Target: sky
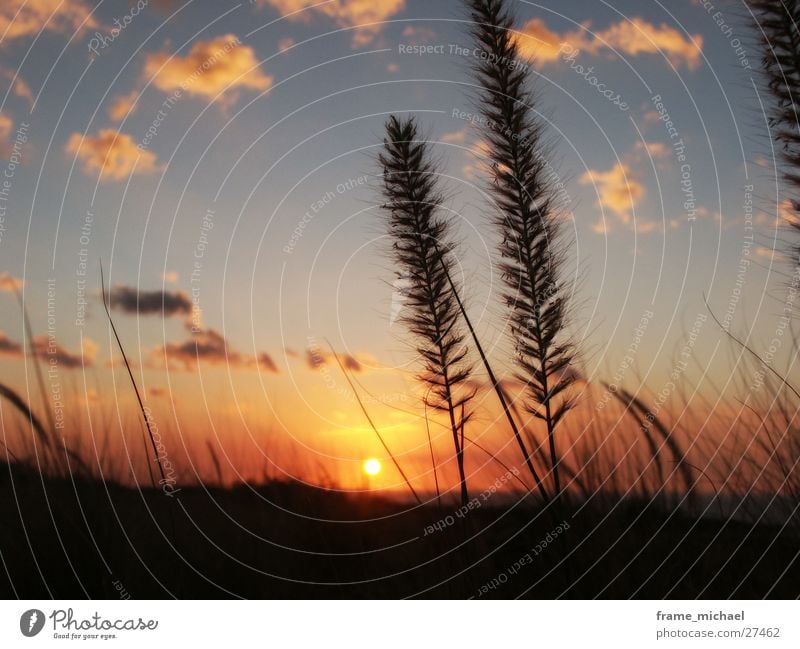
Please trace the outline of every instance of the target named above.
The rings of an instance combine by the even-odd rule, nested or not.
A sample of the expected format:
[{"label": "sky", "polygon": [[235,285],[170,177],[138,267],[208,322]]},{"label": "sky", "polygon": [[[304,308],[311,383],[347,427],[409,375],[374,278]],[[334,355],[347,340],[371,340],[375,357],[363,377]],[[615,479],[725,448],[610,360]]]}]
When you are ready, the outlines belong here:
[{"label": "sky", "polygon": [[[356,476],[363,457],[382,452],[330,350],[338,353],[394,447],[413,455],[424,449],[414,346],[393,318],[397,292],[375,174],[384,121],[393,113],[417,114],[442,166],[446,205],[460,235],[459,274],[479,333],[504,373],[511,370],[493,253],[497,242],[485,193],[480,132],[472,122],[476,90],[468,72],[473,53],[460,3],[407,0],[308,0],[98,2],[82,0],[5,0],[0,10],[0,330],[2,379],[36,401],[29,343],[58,362],[53,383],[69,387],[65,417],[78,421],[105,406],[122,412],[133,403],[100,300],[100,267],[111,290],[111,310],[145,397],[177,436],[237,440],[242,453],[262,452],[265,437],[342,474]],[[724,338],[709,319],[704,299],[729,329],[768,348],[781,317],[788,264],[779,242],[787,219],[764,115],[757,46],[742,3],[697,1],[563,2],[555,7],[515,1],[520,44],[552,146],[548,159],[562,192],[564,228],[575,241],[567,271],[575,283],[570,331],[581,348],[580,370],[590,383],[611,381],[659,392],[691,337],[693,360],[726,382]],[[19,289],[30,317],[34,340],[28,342],[15,296]]]}]

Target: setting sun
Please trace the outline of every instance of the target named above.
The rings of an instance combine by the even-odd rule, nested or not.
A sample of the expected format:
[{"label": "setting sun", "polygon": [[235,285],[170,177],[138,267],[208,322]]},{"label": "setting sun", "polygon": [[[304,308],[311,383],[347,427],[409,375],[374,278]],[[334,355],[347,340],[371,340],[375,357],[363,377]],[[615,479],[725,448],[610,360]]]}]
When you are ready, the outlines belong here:
[{"label": "setting sun", "polygon": [[371,476],[377,475],[381,470],[381,464],[379,460],[372,458],[365,460],[363,465],[363,469],[365,473]]}]

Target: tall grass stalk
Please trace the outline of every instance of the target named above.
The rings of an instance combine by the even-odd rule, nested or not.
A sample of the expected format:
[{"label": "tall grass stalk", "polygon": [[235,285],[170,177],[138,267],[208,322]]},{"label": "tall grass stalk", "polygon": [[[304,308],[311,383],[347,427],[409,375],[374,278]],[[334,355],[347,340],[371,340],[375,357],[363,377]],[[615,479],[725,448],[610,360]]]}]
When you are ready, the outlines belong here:
[{"label": "tall grass stalk", "polygon": [[434,480],[438,506],[440,510],[442,509],[441,494],[438,477],[437,462],[436,462],[430,430],[430,423],[427,411],[427,400],[425,400],[424,407],[424,416],[428,443]]},{"label": "tall grass stalk", "polygon": [[42,371],[39,363],[40,355],[35,346],[32,328],[22,292],[18,287],[15,294],[21,309],[26,336],[28,340],[28,346],[42,401],[43,411],[47,421],[49,434],[39,435],[44,447],[45,464],[49,464],[48,460],[54,464],[53,469],[58,468],[58,462],[55,453],[56,428],[54,418],[48,402],[48,394],[46,390]]},{"label": "tall grass stalk", "polygon": [[[769,122],[773,138],[781,148],[782,176],[793,195],[789,200],[794,217],[789,222],[789,227],[800,236],[800,145],[800,115],[797,107],[800,102],[800,0],[750,0],[750,7],[754,11],[758,24],[762,55],[763,73],[768,90],[774,100],[769,112]],[[800,262],[800,242],[792,245],[794,253],[794,267]]]},{"label": "tall grass stalk", "polygon": [[[685,461],[685,454],[675,437],[661,420],[651,412],[643,402],[638,397],[619,387],[612,391],[608,385],[604,386],[623,404],[626,413],[635,419],[650,449],[653,463],[655,462],[661,484],[664,485],[664,473],[661,458],[661,450],[665,445],[673,457],[672,463],[683,479],[687,491],[692,489],[695,482],[689,466]],[[661,444],[651,433],[653,428],[661,438]]]},{"label": "tall grass stalk", "polygon": [[[123,346],[110,312],[104,281],[103,269],[101,264],[100,268],[101,290],[104,309],[118,347],[121,354],[132,386],[147,430],[156,462],[157,462],[163,485],[168,484],[154,437],[150,423],[149,417],[133,374]],[[153,486],[155,487],[155,480]]]},{"label": "tall grass stalk", "polygon": [[[22,415],[29,423],[39,439],[45,448],[49,448],[49,440],[47,431],[38,418],[32,411],[22,397],[17,394],[12,388],[0,383],[0,397],[4,398],[10,402]],[[3,441],[3,445],[16,461],[18,461],[15,455],[8,448]]]},{"label": "tall grass stalk", "polygon": [[800,392],[789,382],[788,378],[779,372],[769,363],[765,360],[750,346],[735,335],[726,327],[722,323],[711,308],[704,294],[703,298],[706,306],[711,316],[715,323],[725,335],[750,354],[754,359],[758,361],[763,368],[768,371],[780,380],[782,384],[791,391],[798,400],[800,400]]},{"label": "tall grass stalk", "polygon": [[550,503],[550,497],[533,463],[532,452],[529,452],[524,442],[517,423],[512,415],[508,397],[500,382],[497,378],[474,328],[470,318],[457,289],[445,267],[449,283],[465,323],[473,341],[491,384],[499,400],[504,413],[522,453],[525,463],[533,478],[537,488],[546,504]]},{"label": "tall grass stalk", "polygon": [[574,380],[572,370],[574,347],[565,332],[570,285],[561,278],[566,251],[559,224],[559,207],[546,154],[543,125],[534,112],[535,98],[529,90],[529,68],[519,62],[514,18],[505,0],[467,0],[473,22],[472,35],[477,48],[486,55],[474,57],[473,72],[481,89],[477,106],[484,118],[483,135],[488,145],[493,178],[488,187],[495,200],[495,224],[502,238],[499,250],[501,258],[500,268],[506,289],[503,297],[509,311],[510,328],[514,340],[519,379],[527,386],[526,408],[535,417],[543,421],[546,427],[555,498],[560,499],[561,489],[556,432],[557,426],[574,403],[568,392]]},{"label": "tall grass stalk", "polygon": [[466,389],[465,384],[472,371],[467,359],[468,351],[460,326],[460,311],[452,285],[453,243],[450,224],[438,214],[443,199],[437,188],[435,164],[431,159],[427,142],[420,139],[414,118],[403,119],[393,116],[387,121],[383,152],[378,157],[383,169],[385,205],[395,258],[404,277],[408,278],[405,307],[399,318],[417,340],[416,349],[424,363],[420,379],[431,388],[426,397],[426,405],[448,414],[460,480],[461,501],[465,505],[469,501],[464,463],[463,428],[470,415],[466,408],[476,391]]}]

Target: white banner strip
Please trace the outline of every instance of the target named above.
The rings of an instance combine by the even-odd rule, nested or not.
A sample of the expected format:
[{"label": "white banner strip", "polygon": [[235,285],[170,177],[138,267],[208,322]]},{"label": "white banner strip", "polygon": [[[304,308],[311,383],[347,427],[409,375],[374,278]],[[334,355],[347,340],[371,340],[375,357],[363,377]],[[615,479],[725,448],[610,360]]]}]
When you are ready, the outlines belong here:
[{"label": "white banner strip", "polygon": [[797,602],[677,601],[576,601],[395,601],[136,601],[87,602],[9,601],[0,602],[0,647],[97,646],[149,648],[260,646],[277,647],[406,649],[422,647],[599,647],[628,648],[684,646],[735,647],[800,647],[798,628],[800,606]]}]

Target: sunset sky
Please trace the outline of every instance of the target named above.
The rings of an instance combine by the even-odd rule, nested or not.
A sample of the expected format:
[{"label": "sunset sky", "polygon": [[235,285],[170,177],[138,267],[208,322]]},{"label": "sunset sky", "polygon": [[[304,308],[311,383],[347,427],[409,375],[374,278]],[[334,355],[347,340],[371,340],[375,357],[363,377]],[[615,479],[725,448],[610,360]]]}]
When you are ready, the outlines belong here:
[{"label": "sunset sky", "polygon": [[[133,405],[125,375],[108,368],[118,359],[99,297],[100,261],[112,290],[112,312],[148,400],[183,437],[223,437],[247,456],[268,432],[353,485],[365,457],[383,454],[329,350],[329,341],[362,389],[369,408],[398,451],[427,452],[414,354],[401,327],[392,320],[395,271],[389,259],[375,161],[389,113],[417,113],[443,164],[448,205],[464,245],[458,258],[472,316],[499,366],[510,370],[496,275],[490,263],[496,242],[485,197],[479,131],[470,122],[475,92],[468,70],[473,52],[460,3],[407,0],[262,0],[237,4],[208,1],[93,2],[77,0],[5,0],[0,7],[0,260],[0,378],[39,403],[14,290],[21,287],[37,344],[58,358],[59,380],[74,390],[66,417],[84,418],[87,403]],[[582,350],[581,369],[590,382],[613,379],[642,321],[646,322],[633,369],[626,371],[620,383],[659,392],[707,300],[731,329],[766,347],[779,324],[786,267],[775,241],[784,227],[758,77],[759,58],[738,2],[564,1],[556,3],[519,2],[520,40],[553,141],[552,164],[564,184],[565,218],[577,244],[569,269],[577,278],[572,331]],[[713,378],[724,383],[730,350],[710,319],[698,330],[697,363],[712,361]]]}]

